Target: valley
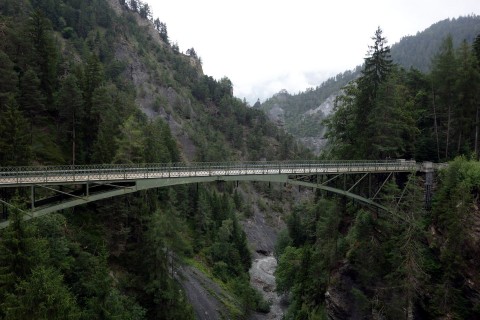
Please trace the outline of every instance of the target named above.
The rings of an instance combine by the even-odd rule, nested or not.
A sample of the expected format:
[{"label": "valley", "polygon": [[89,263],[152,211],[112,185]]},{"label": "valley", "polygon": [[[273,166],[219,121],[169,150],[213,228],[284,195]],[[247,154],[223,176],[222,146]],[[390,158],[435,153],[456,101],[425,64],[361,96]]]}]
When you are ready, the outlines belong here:
[{"label": "valley", "polygon": [[204,73],[202,58],[193,47],[182,51],[167,31],[167,24],[153,14],[148,2],[137,0],[0,0],[0,280],[0,319],[376,319],[477,319],[480,313],[479,234],[480,165],[479,160],[480,16],[472,15],[442,21],[389,47],[382,29],[373,30],[364,64],[296,94],[282,90],[265,101],[251,105],[233,94],[234,84],[227,76],[217,79]]}]

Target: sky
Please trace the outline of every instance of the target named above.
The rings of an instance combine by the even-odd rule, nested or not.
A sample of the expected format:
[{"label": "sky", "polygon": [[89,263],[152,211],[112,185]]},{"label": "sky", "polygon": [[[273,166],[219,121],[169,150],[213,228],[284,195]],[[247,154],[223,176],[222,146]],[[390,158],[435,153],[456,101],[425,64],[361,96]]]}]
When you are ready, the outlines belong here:
[{"label": "sky", "polygon": [[480,13],[480,0],[290,0],[201,0],[145,0],[151,7],[153,16],[166,24],[170,42],[177,43],[182,53],[192,47],[201,59],[204,73],[218,80],[227,76],[233,83],[235,96],[253,105],[258,98],[262,102],[283,89],[294,94],[319,85],[329,78],[362,64],[376,29],[380,27],[390,46],[397,42],[404,36],[413,35],[444,19]]}]

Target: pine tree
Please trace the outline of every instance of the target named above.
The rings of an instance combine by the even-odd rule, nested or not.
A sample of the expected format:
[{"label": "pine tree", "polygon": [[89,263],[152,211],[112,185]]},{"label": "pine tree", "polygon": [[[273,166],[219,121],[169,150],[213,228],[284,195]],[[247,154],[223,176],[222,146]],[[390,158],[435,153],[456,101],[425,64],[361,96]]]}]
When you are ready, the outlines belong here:
[{"label": "pine tree", "polygon": [[9,96],[5,105],[0,108],[0,136],[0,166],[17,166],[28,165],[31,158],[31,136],[28,122],[19,109],[18,105],[13,96]]},{"label": "pine tree", "polygon": [[20,81],[20,92],[19,103],[21,108],[25,113],[29,119],[30,125],[31,143],[33,146],[33,140],[35,137],[34,132],[34,128],[37,124],[42,123],[46,115],[45,98],[40,88],[41,82],[33,69],[28,69],[23,76]]},{"label": "pine tree", "polygon": [[[378,27],[372,40],[374,40],[374,45],[370,46],[369,56],[365,58],[365,62],[361,77],[354,83],[345,87],[342,94],[335,100],[335,111],[331,117],[324,122],[328,129],[327,138],[331,140],[333,156],[352,159],[357,158],[365,159],[376,158],[379,156],[378,151],[384,148],[378,141],[376,146],[373,146],[370,139],[375,135],[376,127],[377,123],[372,120],[376,115],[376,107],[381,108],[382,103],[379,100],[379,93],[383,84],[387,81],[394,68],[390,55],[390,49],[386,44],[386,38],[382,36],[382,30]],[[384,114],[389,113],[385,109]],[[374,149],[378,149],[376,153]]]},{"label": "pine tree", "polygon": [[145,161],[151,163],[167,163],[172,162],[171,156],[167,146],[165,142],[165,138],[163,134],[163,121],[160,117],[155,120],[149,122],[146,128],[145,158]]},{"label": "pine tree", "polygon": [[85,157],[84,151],[81,143],[83,136],[81,125],[85,116],[84,104],[81,91],[79,87],[78,81],[75,75],[69,74],[62,82],[57,101],[57,108],[59,115],[59,119],[58,119],[60,131],[59,132],[60,140],[65,142],[67,149],[69,144],[71,147],[71,164],[77,164],[82,162]]},{"label": "pine tree", "polygon": [[113,160],[116,163],[142,163],[144,160],[145,138],[143,131],[140,124],[135,115],[131,115],[125,122],[121,128],[120,135],[117,140],[118,149]]},{"label": "pine tree", "polygon": [[7,302],[7,298],[14,292],[17,285],[28,278],[35,267],[44,263],[49,258],[45,241],[37,238],[33,226],[24,220],[24,215],[23,208],[19,199],[15,198],[12,202],[13,207],[11,207],[9,226],[3,230],[0,239],[0,316],[5,315],[11,305]]},{"label": "pine tree", "polygon": [[414,110],[411,106],[410,95],[402,77],[403,73],[400,71],[392,71],[388,77],[384,82],[380,84],[371,115],[368,120],[368,127],[371,128],[371,135],[369,139],[371,150],[370,158],[374,159],[397,158],[404,158],[408,156],[412,157],[414,153],[414,143],[419,132],[415,119]]},{"label": "pine tree", "polygon": [[474,54],[469,44],[465,41],[463,41],[457,52],[458,62],[458,77],[455,84],[456,88],[455,92],[458,100],[457,105],[454,111],[454,117],[452,121],[454,128],[454,136],[456,143],[455,155],[468,154],[473,151],[478,155],[478,128],[480,101],[480,68],[476,61]]},{"label": "pine tree", "polygon": [[364,67],[362,71],[362,76],[357,80],[358,90],[358,94],[356,98],[355,123],[355,130],[358,135],[359,150],[360,152],[359,156],[362,157],[372,158],[372,148],[368,138],[373,134],[374,126],[365,124],[370,123],[370,118],[373,114],[375,104],[378,97],[377,95],[381,84],[386,81],[392,69],[392,62],[390,54],[390,48],[386,44],[386,38],[382,36],[382,30],[378,27],[372,40],[374,40],[374,45],[369,47],[369,55],[365,60]]},{"label": "pine tree", "polygon": [[392,270],[387,278],[392,288],[400,288],[400,293],[403,298],[395,303],[401,305],[402,314],[398,313],[397,316],[409,320],[414,319],[414,311],[425,293],[428,278],[426,257],[428,250],[426,243],[427,236],[426,229],[426,213],[424,207],[424,193],[422,189],[419,185],[419,179],[414,175],[410,175],[402,193],[402,197],[397,201],[395,197],[390,198],[395,200],[388,204],[394,214],[389,214],[386,218],[392,220],[389,243],[385,246],[389,252],[389,259],[392,266]]},{"label": "pine tree", "polygon": [[477,63],[480,67],[480,33],[475,39],[473,45],[473,50],[477,60]]},{"label": "pine tree", "polygon": [[5,311],[5,320],[24,319],[29,320],[40,319],[38,320],[59,319],[80,319],[81,314],[79,309],[75,302],[75,298],[63,282],[63,276],[57,271],[51,267],[39,266],[32,270],[32,274],[17,285],[15,292],[7,295],[5,302],[2,306]]},{"label": "pine tree", "polygon": [[0,50],[0,110],[1,112],[8,100],[9,95],[15,95],[17,92],[17,88],[18,78],[17,74],[14,70],[14,64],[6,53]]},{"label": "pine tree", "polygon": [[57,49],[52,35],[52,29],[49,21],[40,10],[37,9],[30,15],[29,24],[27,35],[31,42],[33,50],[30,57],[30,66],[37,68],[37,73],[41,81],[41,87],[45,94],[47,105],[53,105],[53,95],[56,85],[56,74],[58,59]]},{"label": "pine tree", "polygon": [[[85,70],[83,89],[83,94],[84,108],[85,112],[83,121],[81,123],[81,127],[84,134],[84,143],[86,162],[90,162],[92,157],[94,140],[95,141],[99,126],[99,118],[95,116],[94,109],[100,110],[101,106],[95,106],[93,100],[96,90],[101,87],[104,77],[102,66],[96,54],[92,54],[89,58]],[[99,94],[98,91],[95,97],[97,104],[99,101]]]},{"label": "pine tree", "polygon": [[453,113],[456,106],[455,95],[455,84],[457,77],[457,60],[453,46],[453,40],[451,36],[449,36],[444,40],[439,53],[432,62],[432,78],[435,101],[438,116],[437,117],[439,129],[438,136],[442,147],[443,143],[443,159],[448,159],[450,155]]}]

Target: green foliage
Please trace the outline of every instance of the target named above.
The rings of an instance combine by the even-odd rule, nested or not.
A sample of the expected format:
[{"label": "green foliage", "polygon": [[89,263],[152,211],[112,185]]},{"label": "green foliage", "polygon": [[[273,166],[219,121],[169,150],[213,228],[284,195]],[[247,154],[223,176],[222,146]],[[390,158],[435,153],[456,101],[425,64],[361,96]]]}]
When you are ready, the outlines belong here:
[{"label": "green foliage", "polygon": [[141,125],[138,119],[132,114],[126,121],[123,125],[120,131],[120,135],[117,139],[117,143],[119,147],[114,157],[113,162],[116,163],[142,163],[144,159],[145,138],[142,131]]},{"label": "green foliage", "polygon": [[285,249],[279,260],[277,268],[275,272],[276,279],[277,291],[282,292],[288,292],[294,285],[296,280],[296,276],[298,271],[300,267],[302,250],[289,246],[285,248]]},{"label": "green foliage", "polygon": [[450,34],[454,39],[454,46],[457,47],[465,40],[469,43],[473,42],[475,38],[480,32],[479,22],[480,18],[478,15],[470,15],[462,17],[447,19],[437,22],[424,30],[414,35],[405,36],[397,43],[393,45],[391,49],[392,53],[392,57],[395,62],[407,69],[414,68],[424,72],[429,72],[431,67],[431,60],[438,52],[446,35]]},{"label": "green foliage", "polygon": [[0,111],[3,111],[5,105],[8,101],[10,96],[14,95],[18,89],[16,85],[18,81],[18,77],[14,69],[14,64],[6,53],[0,50]]},{"label": "green foliage", "polygon": [[[404,182],[401,199],[395,196],[399,194],[398,181],[385,186],[382,197],[385,206],[390,207],[390,212],[375,212],[354,206],[344,207],[339,200],[321,200],[317,203],[300,206],[305,214],[291,218],[288,226],[289,236],[298,241],[295,247],[289,246],[282,250],[276,272],[277,288],[280,292],[290,292],[291,302],[286,318],[292,319],[312,316],[316,307],[325,308],[323,294],[328,291],[349,301],[349,305],[337,311],[368,318],[378,316],[389,318],[410,318],[414,315],[425,315],[439,317],[446,315],[461,319],[475,317],[479,303],[477,296],[470,294],[476,290],[469,279],[478,277],[476,253],[478,249],[475,227],[478,219],[477,204],[480,176],[480,167],[477,161],[458,158],[442,171],[432,211],[426,212],[423,207],[424,195],[419,178],[412,176]],[[308,227],[313,221],[317,224],[314,233]],[[279,237],[279,247],[283,241],[284,237]]]},{"label": "green foliage", "polygon": [[57,68],[57,51],[55,47],[54,39],[52,35],[50,21],[45,16],[42,11],[37,9],[30,16],[27,26],[27,36],[31,43],[33,51],[30,56],[29,63],[33,67],[37,68],[37,72],[41,81],[41,87],[44,91],[49,104],[53,102],[53,97],[54,93]]},{"label": "green foliage", "polygon": [[279,260],[280,256],[285,252],[286,248],[290,246],[292,242],[292,240],[289,235],[288,230],[283,229],[279,234],[278,234],[274,250],[274,255],[277,260]]},{"label": "green foliage", "polygon": [[31,158],[31,146],[30,148],[31,135],[27,121],[19,109],[17,103],[13,97],[14,96],[9,96],[8,101],[0,109],[0,161],[0,165],[3,166],[28,165]]},{"label": "green foliage", "polygon": [[81,91],[79,86],[79,82],[75,75],[71,74],[62,82],[60,92],[59,90],[57,101],[57,107],[59,114],[59,119],[61,126],[61,133],[63,142],[66,148],[70,145],[71,164],[76,164],[77,158],[80,162],[84,162],[85,156],[83,149],[83,138],[81,126],[86,115]]},{"label": "green foliage", "polygon": [[478,310],[479,300],[471,298],[469,293],[468,277],[463,274],[466,270],[473,270],[473,278],[478,276],[475,265],[479,264],[477,250],[477,242],[473,225],[478,218],[477,209],[480,169],[479,162],[470,160],[460,157],[449,163],[449,167],[441,175],[441,187],[435,195],[435,202],[429,217],[441,236],[435,238],[434,248],[439,251],[437,258],[440,269],[434,274],[437,281],[434,285],[434,296],[435,306],[432,310],[441,314],[449,313],[461,318],[469,318]]},{"label": "green foliage", "polygon": [[156,211],[151,218],[149,223],[149,227],[145,234],[145,241],[144,252],[142,262],[143,276],[145,279],[145,290],[147,294],[148,311],[147,316],[152,319],[193,319],[193,311],[190,307],[185,308],[185,298],[172,278],[174,271],[174,255],[181,252],[185,246],[185,243],[181,237],[180,232],[181,225],[173,213]]},{"label": "green foliage", "polygon": [[[45,240],[35,238],[35,229],[24,221],[23,216],[24,212],[18,208],[12,208],[10,218],[11,224],[2,231],[2,235],[0,239],[0,315],[5,316],[8,308],[12,306],[12,299],[15,300],[11,296],[21,281],[30,277],[33,268],[44,263],[48,256]],[[16,197],[12,205],[19,206],[21,200]],[[27,311],[23,309],[24,314]]]},{"label": "green foliage", "polygon": [[4,319],[80,319],[80,313],[73,295],[64,284],[62,275],[57,271],[50,267],[39,266],[33,269],[31,275],[17,285],[14,293],[8,294],[5,301],[2,305],[5,315]]}]

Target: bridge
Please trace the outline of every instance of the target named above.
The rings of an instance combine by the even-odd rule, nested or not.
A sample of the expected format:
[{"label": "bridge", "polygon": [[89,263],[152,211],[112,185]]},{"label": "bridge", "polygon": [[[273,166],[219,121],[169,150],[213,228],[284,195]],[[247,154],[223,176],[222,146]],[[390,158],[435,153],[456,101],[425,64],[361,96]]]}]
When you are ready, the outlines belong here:
[{"label": "bridge", "polygon": [[[149,189],[183,184],[219,181],[258,181],[284,183],[319,189],[349,197],[363,203],[389,211],[376,201],[376,197],[383,186],[394,173],[426,172],[426,180],[427,202],[430,196],[433,172],[445,165],[428,162],[420,163],[410,160],[398,160],[370,161],[302,161],[222,163],[204,163],[184,164],[180,163],[157,164],[99,165],[8,167],[0,168],[0,189],[26,187],[30,188],[30,204],[28,210],[25,210],[25,220],[53,212],[99,200]],[[368,197],[351,192],[364,178],[373,174],[380,174],[384,176],[383,183],[377,187],[375,192],[369,191]],[[343,176],[343,187],[331,186],[332,182]],[[355,179],[347,186],[346,175],[357,175]],[[3,208],[14,207],[4,199],[0,199]],[[39,188],[43,190],[44,199],[36,199]],[[9,221],[1,221],[0,228],[6,227]],[[317,179],[312,183],[312,177]]]}]

